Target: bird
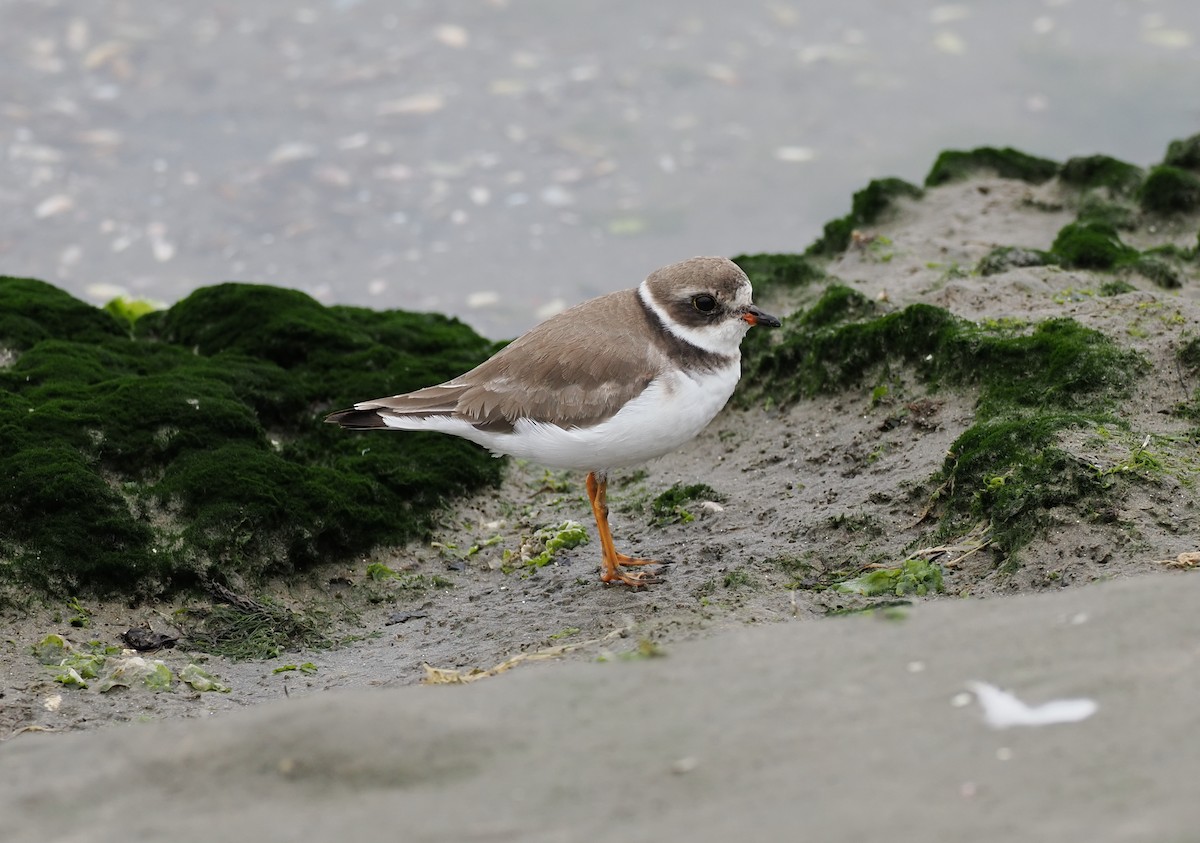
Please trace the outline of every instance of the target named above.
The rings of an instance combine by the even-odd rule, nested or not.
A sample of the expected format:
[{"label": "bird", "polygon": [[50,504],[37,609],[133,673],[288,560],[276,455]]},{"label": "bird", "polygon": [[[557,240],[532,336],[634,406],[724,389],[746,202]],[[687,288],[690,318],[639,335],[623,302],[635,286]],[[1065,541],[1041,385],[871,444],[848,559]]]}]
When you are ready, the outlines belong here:
[{"label": "bird", "polygon": [[638,587],[662,581],[657,575],[625,568],[658,563],[616,552],[608,519],[607,490],[610,471],[643,463],[676,450],[699,434],[727,403],[741,375],[741,341],[752,326],[780,327],[781,321],[753,305],[751,281],[738,265],[724,257],[695,257],[654,270],[639,285],[584,301],[540,323],[472,370],[445,382],[399,395],[363,401],[328,415],[325,421],[352,430],[436,431],[456,435],[489,449],[495,456],[508,455],[552,468],[587,471],[585,486],[601,543],[601,582]]}]

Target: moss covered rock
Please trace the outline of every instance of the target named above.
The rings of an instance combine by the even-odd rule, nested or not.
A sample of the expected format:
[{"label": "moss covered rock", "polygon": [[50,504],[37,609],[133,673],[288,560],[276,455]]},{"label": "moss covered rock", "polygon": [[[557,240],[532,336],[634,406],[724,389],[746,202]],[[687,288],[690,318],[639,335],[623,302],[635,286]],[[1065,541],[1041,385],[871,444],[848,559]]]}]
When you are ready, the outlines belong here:
[{"label": "moss covered rock", "polygon": [[1182,168],[1171,166],[1160,166],[1152,169],[1140,188],[1138,195],[1139,203],[1144,210],[1154,213],[1167,214],[1200,210],[1200,176]]},{"label": "moss covered rock", "polygon": [[1011,148],[980,147],[969,151],[947,150],[939,155],[925,180],[925,187],[931,187],[962,180],[981,173],[991,173],[1003,178],[1012,178],[1035,184],[1046,182],[1059,173],[1059,164],[1053,160],[1036,157]]},{"label": "moss covered rock", "polygon": [[845,287],[832,286],[811,309],[785,319],[781,340],[750,360],[738,400],[755,403],[771,400],[783,407],[814,395],[886,383],[907,371],[932,388],[972,386],[979,391],[975,423],[958,439],[934,483],[949,490],[941,506],[946,530],[952,532],[981,519],[989,521],[996,544],[1008,554],[1024,545],[1045,522],[1049,506],[1104,491],[1094,472],[1082,471],[1055,443],[1064,428],[1110,421],[1109,411],[1116,399],[1126,394],[1145,364],[1139,356],[1116,346],[1109,338],[1070,319],[1052,319],[1033,326],[1010,323],[974,324],[932,305],[916,304],[879,316],[873,304]]},{"label": "moss covered rock", "polygon": [[756,296],[760,299],[767,298],[782,290],[803,288],[814,282],[825,278],[825,272],[814,260],[800,254],[755,254],[738,256],[732,259],[747,275],[751,282]]},{"label": "moss covered rock", "polygon": [[923,194],[922,188],[898,178],[885,178],[871,181],[866,187],[853,195],[851,212],[845,216],[826,223],[822,236],[808,248],[807,253],[815,255],[835,255],[844,251],[850,244],[852,233],[855,229],[873,224],[880,220],[899,198],[920,198]]},{"label": "moss covered rock", "polygon": [[1144,171],[1139,167],[1104,154],[1071,158],[1065,162],[1058,174],[1061,181],[1072,186],[1088,190],[1104,188],[1114,195],[1127,195],[1136,191],[1144,176]]},{"label": "moss covered rock", "polygon": [[1200,133],[1187,138],[1171,141],[1168,147],[1163,163],[1165,165],[1200,173]]},{"label": "moss covered rock", "polygon": [[1088,269],[1110,269],[1136,260],[1139,254],[1137,250],[1124,244],[1112,226],[1097,222],[1076,222],[1064,226],[1057,235],[1051,250],[1065,266]]},{"label": "moss covered rock", "polygon": [[442,316],[323,306],[300,292],[251,285],[227,284],[198,290],[170,309],[127,322],[34,279],[0,278],[0,460],[0,582],[25,582],[56,591],[78,590],[160,592],[188,583],[198,576],[237,573],[253,578],[288,571],[420,535],[443,500],[499,480],[501,463],[467,442],[433,435],[377,436],[366,439],[322,424],[324,412],[369,397],[406,391],[459,374],[488,356],[495,347],[460,323]]},{"label": "moss covered rock", "polygon": [[1001,273],[1017,268],[1058,265],[1062,260],[1053,253],[1031,248],[1013,247],[996,247],[982,258],[976,268],[980,275],[987,276]]}]

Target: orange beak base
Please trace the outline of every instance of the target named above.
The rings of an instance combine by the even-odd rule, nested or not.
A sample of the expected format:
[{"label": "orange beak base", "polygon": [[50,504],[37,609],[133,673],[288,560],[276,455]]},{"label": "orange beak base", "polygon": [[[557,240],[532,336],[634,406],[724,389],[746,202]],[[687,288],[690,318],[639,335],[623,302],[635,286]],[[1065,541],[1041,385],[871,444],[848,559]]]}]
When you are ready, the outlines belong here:
[{"label": "orange beak base", "polygon": [[742,316],[743,320],[752,326],[761,325],[767,327],[781,327],[781,321],[777,318],[766,313],[751,304]]}]

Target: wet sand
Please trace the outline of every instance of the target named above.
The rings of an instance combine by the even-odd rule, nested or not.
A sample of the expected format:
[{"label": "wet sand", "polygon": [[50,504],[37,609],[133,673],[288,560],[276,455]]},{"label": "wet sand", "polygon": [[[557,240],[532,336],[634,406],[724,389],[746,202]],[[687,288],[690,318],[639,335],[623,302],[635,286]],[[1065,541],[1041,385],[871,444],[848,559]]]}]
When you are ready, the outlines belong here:
[{"label": "wet sand", "polygon": [[[747,629],[667,648],[663,656],[643,660],[535,666],[466,686],[422,686],[339,693],[273,703],[201,722],[158,723],[63,736],[26,734],[0,747],[0,807],[7,841],[83,840],[348,839],[571,841],[786,839],[826,840],[1129,841],[1190,839],[1200,819],[1194,792],[1196,708],[1200,687],[1200,579],[1186,574],[1162,574],[998,601],[948,600],[916,606],[898,620],[866,616]],[[1080,695],[1096,700],[1099,712],[1084,722],[997,731],[984,724],[978,705],[963,695],[970,679],[1010,688],[1030,704]]]}]

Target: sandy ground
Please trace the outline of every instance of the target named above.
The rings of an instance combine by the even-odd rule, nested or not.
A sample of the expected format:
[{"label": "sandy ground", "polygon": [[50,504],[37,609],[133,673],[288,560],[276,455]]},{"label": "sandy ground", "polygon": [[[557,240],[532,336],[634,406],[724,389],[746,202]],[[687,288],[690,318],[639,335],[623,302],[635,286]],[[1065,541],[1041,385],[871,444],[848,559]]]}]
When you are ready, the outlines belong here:
[{"label": "sandy ground", "polygon": [[[798,559],[821,570],[900,560],[935,544],[932,524],[919,518],[947,448],[972,421],[972,394],[913,392],[896,400],[931,399],[923,424],[886,425],[896,407],[872,405],[869,386],[790,408],[728,409],[687,449],[614,479],[611,501],[618,548],[667,561],[661,585],[634,591],[599,584],[595,542],[565,552],[543,569],[505,573],[504,562],[536,528],[570,519],[591,526],[581,478],[514,464],[501,490],[448,511],[435,546],[392,547],[275,590],[276,598],[297,608],[331,612],[343,646],[248,663],[201,657],[183,647],[154,654],[175,671],[197,658],[232,689],[229,694],[64,689],[27,649],[50,631],[76,642],[116,642],[120,632],[141,622],[170,633],[174,606],[90,605],[91,626],[73,629],[66,607],[38,607],[2,618],[0,808],[11,840],[200,839],[223,833],[279,840],[387,830],[422,840],[724,839],[747,832],[827,840],[904,839],[1183,839],[1200,814],[1188,795],[1196,758],[1178,738],[1195,730],[1197,579],[1185,572],[1144,576],[1198,545],[1195,488],[1174,476],[1143,484],[1113,504],[1121,515],[1109,526],[1067,520],[1024,551],[1016,573],[1002,573],[990,549],[943,552],[947,594],[873,617],[821,620],[830,610],[862,607],[863,598],[794,587]],[[1049,189],[987,179],[938,189],[878,230],[891,241],[885,261],[875,249],[851,250],[829,271],[891,307],[925,300],[970,318],[1071,316],[1146,354],[1162,376],[1145,378],[1124,411],[1134,435],[1181,433],[1187,425],[1165,413],[1194,390],[1173,365],[1174,348],[1200,324],[1196,285],[1169,294],[1134,278],[1142,290],[1109,298],[1078,294],[1098,284],[1088,273],[1034,267],[985,278],[961,275],[995,244],[1046,247],[1070,216]],[[1032,703],[1078,695],[1096,700],[1100,713],[1084,722],[993,733],[963,684],[976,679],[1011,688]],[[673,484],[703,481],[721,500],[689,504],[692,522],[652,525],[647,501]],[[454,688],[419,686],[428,666],[467,674],[515,660],[505,674]],[[374,582],[365,571],[377,561],[409,579]],[[1195,222],[1155,236],[1194,243]],[[91,735],[44,734],[97,727]],[[309,662],[314,672],[275,669]],[[115,723],[181,719],[137,727]]]},{"label": "sandy ground", "polygon": [[[7,743],[0,754],[0,807],[7,841],[263,840],[396,838],[417,841],[724,841],[729,839],[1059,841],[1192,840],[1200,815],[1194,796],[1196,706],[1200,685],[1199,578],[1181,574],[1140,578],[1046,594],[987,601],[944,601],[920,606],[901,621],[858,617],[746,629],[670,647],[662,658],[623,663],[532,666],[470,686],[427,686],[333,693],[268,704],[203,722],[175,722],[62,736],[32,735]],[[1098,713],[1082,723],[1000,731],[986,727],[975,704],[964,704],[964,683],[975,678],[1008,685],[1031,703],[1084,694],[1098,702]]]}]

